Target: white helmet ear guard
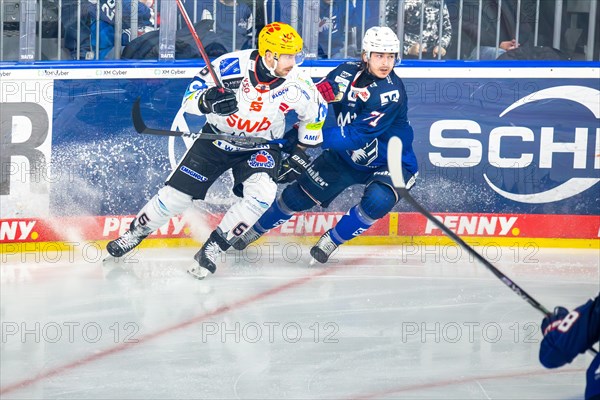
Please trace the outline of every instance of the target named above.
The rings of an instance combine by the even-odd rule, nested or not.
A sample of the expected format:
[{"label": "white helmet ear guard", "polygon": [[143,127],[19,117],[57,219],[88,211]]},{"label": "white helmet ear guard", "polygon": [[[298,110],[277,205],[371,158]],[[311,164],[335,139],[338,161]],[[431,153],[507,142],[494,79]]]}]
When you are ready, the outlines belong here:
[{"label": "white helmet ear guard", "polygon": [[372,52],[383,53],[395,53],[398,61],[400,60],[400,42],[395,32],[388,27],[383,27],[377,26],[368,29],[364,35],[362,43],[362,51],[365,52],[367,56],[367,60],[370,59]]}]

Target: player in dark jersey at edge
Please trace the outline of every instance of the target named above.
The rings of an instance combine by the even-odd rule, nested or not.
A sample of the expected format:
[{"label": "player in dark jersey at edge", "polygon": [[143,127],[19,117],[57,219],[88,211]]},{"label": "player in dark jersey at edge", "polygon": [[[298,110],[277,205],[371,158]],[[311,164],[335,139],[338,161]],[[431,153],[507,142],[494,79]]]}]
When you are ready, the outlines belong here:
[{"label": "player in dark jersey at edge", "polygon": [[[597,297],[576,308],[570,312],[563,307],[556,307],[552,316],[543,319],[541,326],[544,337],[541,343],[539,357],[541,364],[548,368],[557,368],[571,362],[580,354],[584,353],[600,340],[600,293]],[[585,400],[600,400],[600,355],[597,354],[587,369],[586,378],[587,383],[585,393]]]}]

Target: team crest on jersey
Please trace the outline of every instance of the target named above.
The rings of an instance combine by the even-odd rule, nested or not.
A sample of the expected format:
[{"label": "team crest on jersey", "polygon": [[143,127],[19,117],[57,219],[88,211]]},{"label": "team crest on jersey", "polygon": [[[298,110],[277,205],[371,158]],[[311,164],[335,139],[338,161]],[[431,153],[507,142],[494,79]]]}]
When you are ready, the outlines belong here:
[{"label": "team crest on jersey", "polygon": [[223,78],[225,76],[239,74],[240,72],[239,58],[228,58],[221,61],[219,66],[220,70],[220,74]]},{"label": "team crest on jersey", "polygon": [[273,168],[275,164],[273,157],[266,151],[262,150],[253,154],[248,161],[249,166],[253,168]]},{"label": "team crest on jersey", "polygon": [[351,160],[358,165],[367,166],[373,162],[378,156],[378,139],[375,139],[362,148],[350,152]]}]

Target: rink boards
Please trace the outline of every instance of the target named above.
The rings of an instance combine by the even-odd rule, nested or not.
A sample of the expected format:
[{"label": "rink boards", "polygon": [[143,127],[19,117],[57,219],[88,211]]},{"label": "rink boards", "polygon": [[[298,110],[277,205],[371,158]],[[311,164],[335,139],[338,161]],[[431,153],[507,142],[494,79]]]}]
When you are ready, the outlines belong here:
[{"label": "rink boards", "polygon": [[[537,66],[507,63],[501,68],[486,65],[426,63],[421,68],[409,63],[396,69],[404,80],[409,100],[409,116],[415,131],[414,147],[420,163],[420,177],[412,195],[454,231],[476,244],[494,243],[503,246],[524,245],[598,248],[600,233],[600,84],[598,63]],[[99,63],[81,64],[13,66],[0,69],[0,97],[2,133],[0,189],[0,242],[6,252],[27,250],[26,244],[103,241],[115,238],[146,200],[153,195],[190,144],[183,140],[135,134],[130,115],[132,101],[141,96],[143,116],[150,127],[195,131],[203,124],[202,118],[185,116],[179,109],[183,91],[199,66],[189,61],[166,64],[147,63],[106,65]],[[365,233],[356,243],[445,243],[445,239],[427,220],[400,202],[396,209]],[[208,205],[200,210],[205,219],[190,222],[176,217],[147,244],[194,243],[207,237],[206,230],[194,234],[195,225],[213,226],[234,199],[229,193],[230,181],[228,177],[209,192]],[[319,236],[360,199],[361,191],[353,188],[339,197],[328,210],[316,209],[291,220],[272,235],[299,238]],[[320,63],[304,66],[314,79],[321,77],[335,64]]]}]

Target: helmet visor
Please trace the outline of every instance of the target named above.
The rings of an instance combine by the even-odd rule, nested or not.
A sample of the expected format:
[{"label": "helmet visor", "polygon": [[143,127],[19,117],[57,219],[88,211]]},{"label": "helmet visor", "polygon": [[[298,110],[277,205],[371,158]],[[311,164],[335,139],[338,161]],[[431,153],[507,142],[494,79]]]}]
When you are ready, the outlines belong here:
[{"label": "helmet visor", "polygon": [[278,56],[279,60],[286,61],[291,61],[293,60],[296,65],[301,65],[305,58],[305,51],[301,51],[295,54],[282,54]]}]

